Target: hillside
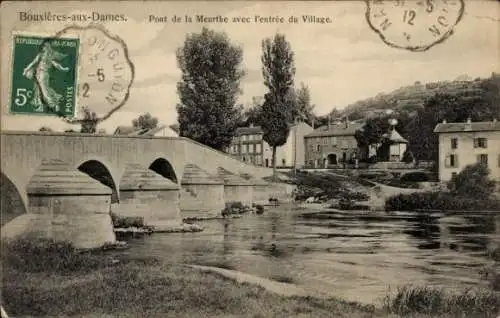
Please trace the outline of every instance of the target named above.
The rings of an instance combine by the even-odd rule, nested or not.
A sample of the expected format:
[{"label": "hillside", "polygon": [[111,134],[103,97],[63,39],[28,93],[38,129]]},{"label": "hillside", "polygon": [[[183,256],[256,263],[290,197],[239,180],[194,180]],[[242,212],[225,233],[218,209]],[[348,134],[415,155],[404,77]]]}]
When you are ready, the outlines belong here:
[{"label": "hillside", "polygon": [[[412,113],[423,106],[426,99],[431,96],[437,93],[445,93],[457,95],[467,99],[472,98],[479,98],[491,93],[498,95],[498,89],[500,86],[500,74],[493,73],[489,78],[480,78],[472,79],[465,75],[460,76],[454,80],[448,81],[426,83],[416,82],[412,85],[399,88],[389,93],[381,93],[374,97],[358,101],[345,107],[340,113],[341,116],[348,115],[350,120],[355,120],[360,118],[369,117],[380,113],[387,109],[391,109],[397,112],[408,113]],[[492,86],[496,88],[496,92],[491,92]],[[335,108],[332,112],[338,114],[338,112]]]}]

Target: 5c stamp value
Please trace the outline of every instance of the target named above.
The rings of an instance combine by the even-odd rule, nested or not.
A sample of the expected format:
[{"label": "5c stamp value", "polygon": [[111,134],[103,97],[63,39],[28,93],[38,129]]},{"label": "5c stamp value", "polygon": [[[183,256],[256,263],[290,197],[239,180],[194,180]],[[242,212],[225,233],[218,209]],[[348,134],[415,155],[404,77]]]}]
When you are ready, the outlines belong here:
[{"label": "5c stamp value", "polygon": [[419,52],[428,50],[435,45],[444,41],[452,35],[454,28],[461,19],[464,12],[464,0],[405,0],[388,1],[376,0],[366,0],[367,7],[366,18],[369,25],[380,37],[388,46]]},{"label": "5c stamp value", "polygon": [[13,42],[11,95],[9,108],[10,114],[37,114],[67,117],[73,117],[75,113],[77,77],[79,47],[79,38],[59,38],[48,42],[46,37],[34,36],[14,35]]}]

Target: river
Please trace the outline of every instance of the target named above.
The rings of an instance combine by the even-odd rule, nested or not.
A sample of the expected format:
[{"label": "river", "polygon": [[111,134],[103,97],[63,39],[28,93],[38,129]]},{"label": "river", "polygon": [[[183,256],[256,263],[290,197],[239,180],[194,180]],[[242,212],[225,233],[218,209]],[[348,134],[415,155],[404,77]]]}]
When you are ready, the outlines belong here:
[{"label": "river", "polygon": [[214,266],[231,269],[265,278],[298,285],[310,295],[320,297],[336,296],[348,300],[370,303],[379,302],[387,292],[405,284],[422,284],[457,289],[486,285],[480,274],[481,268],[493,264],[486,251],[500,245],[500,215],[473,213],[449,216],[441,214],[420,215],[411,213],[364,212],[349,211],[315,215],[318,211],[302,209],[294,206],[268,207],[264,215],[246,215],[238,219],[214,220],[197,222],[206,229],[197,233],[159,234],[127,240],[131,248],[123,253],[140,256],[148,255],[158,257],[167,262],[185,263]]}]

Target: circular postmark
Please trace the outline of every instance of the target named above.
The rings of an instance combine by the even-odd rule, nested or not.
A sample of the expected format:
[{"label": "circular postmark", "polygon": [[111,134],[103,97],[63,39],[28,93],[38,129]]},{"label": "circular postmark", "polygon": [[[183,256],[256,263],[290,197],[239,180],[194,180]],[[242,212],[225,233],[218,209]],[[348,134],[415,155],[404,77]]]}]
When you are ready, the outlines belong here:
[{"label": "circular postmark", "polygon": [[369,25],[380,37],[384,43],[392,47],[418,52],[426,51],[435,45],[444,41],[453,34],[453,30],[456,25],[461,19],[464,12],[464,0],[393,0],[389,1],[375,0],[366,0],[367,7],[366,12],[366,18]]},{"label": "circular postmark", "polygon": [[[103,27],[99,25],[79,26],[67,26],[45,41],[42,50],[46,47],[52,47],[62,39],[78,39],[79,46],[77,60],[78,67],[75,94],[75,110],[86,109],[96,114],[96,121],[105,120],[124,105],[128,99],[134,78],[134,66],[129,57],[127,47],[124,41],[117,36],[113,36]],[[78,122],[82,120],[76,112],[74,117],[60,116],[68,122]]]}]

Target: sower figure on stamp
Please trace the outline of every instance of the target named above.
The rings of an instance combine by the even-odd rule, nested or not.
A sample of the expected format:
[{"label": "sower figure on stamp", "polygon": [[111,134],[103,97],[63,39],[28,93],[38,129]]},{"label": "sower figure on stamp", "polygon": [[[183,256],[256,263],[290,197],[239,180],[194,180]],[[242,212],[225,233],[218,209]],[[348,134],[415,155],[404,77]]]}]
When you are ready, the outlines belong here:
[{"label": "sower figure on stamp", "polygon": [[59,112],[59,102],[63,96],[50,87],[50,71],[53,66],[58,70],[66,72],[70,69],[63,66],[57,62],[66,57],[66,54],[61,53],[52,48],[49,43],[45,43],[42,48],[42,50],[28,66],[23,70],[23,75],[31,80],[35,75],[34,96],[33,103],[35,107],[37,107],[36,111],[41,112],[43,111],[43,102],[56,112]]}]

